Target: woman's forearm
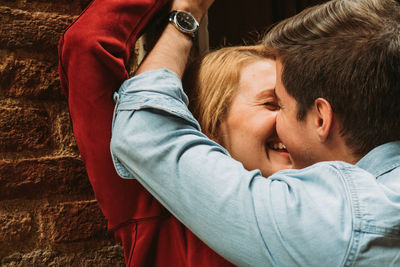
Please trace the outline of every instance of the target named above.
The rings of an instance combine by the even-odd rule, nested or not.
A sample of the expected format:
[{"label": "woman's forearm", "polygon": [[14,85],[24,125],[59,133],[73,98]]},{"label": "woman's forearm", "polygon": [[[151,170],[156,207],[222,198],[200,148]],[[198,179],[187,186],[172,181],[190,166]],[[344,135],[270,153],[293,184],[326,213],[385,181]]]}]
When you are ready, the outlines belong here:
[{"label": "woman's forearm", "polygon": [[165,29],[157,43],[151,51],[146,57],[143,62],[139,67],[136,73],[136,75],[150,70],[161,69],[165,68],[176,73],[181,79],[193,44],[190,36],[188,36],[178,31],[172,24],[168,24]]},{"label": "woman's forearm", "polygon": [[[191,36],[181,32],[170,23],[168,23],[160,38],[139,67],[136,74],[139,74],[150,70],[161,69],[165,68],[176,73],[181,79],[190,54],[190,51],[193,45],[193,40]],[[199,23],[214,0],[176,0],[173,1],[171,10],[183,10],[191,13]]]}]

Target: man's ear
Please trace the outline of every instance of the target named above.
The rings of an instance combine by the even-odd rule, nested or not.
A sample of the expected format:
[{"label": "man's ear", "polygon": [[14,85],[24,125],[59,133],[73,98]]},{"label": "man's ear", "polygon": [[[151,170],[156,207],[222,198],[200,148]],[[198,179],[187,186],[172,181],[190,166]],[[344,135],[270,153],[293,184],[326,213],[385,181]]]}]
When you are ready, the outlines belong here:
[{"label": "man's ear", "polygon": [[333,112],[332,108],[330,104],[326,99],[322,98],[318,98],[314,101],[314,105],[313,107],[315,116],[314,119],[314,124],[316,128],[316,132],[321,142],[325,142],[329,136],[329,135],[331,131],[333,120]]}]

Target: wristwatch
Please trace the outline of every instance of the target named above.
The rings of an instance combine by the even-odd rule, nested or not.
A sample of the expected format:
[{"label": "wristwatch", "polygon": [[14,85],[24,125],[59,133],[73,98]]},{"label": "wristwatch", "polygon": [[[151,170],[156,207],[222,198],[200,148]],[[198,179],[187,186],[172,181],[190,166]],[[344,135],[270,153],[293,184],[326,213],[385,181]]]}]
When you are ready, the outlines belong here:
[{"label": "wristwatch", "polygon": [[199,24],[197,21],[190,12],[183,11],[179,10],[174,10],[169,13],[168,19],[177,29],[183,33],[188,35],[195,39],[196,36],[199,28]]}]

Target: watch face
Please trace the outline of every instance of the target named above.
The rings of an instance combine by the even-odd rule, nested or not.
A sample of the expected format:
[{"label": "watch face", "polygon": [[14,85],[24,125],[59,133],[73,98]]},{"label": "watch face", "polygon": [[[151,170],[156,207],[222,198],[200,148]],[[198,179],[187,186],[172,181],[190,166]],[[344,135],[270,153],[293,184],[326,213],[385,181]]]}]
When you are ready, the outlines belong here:
[{"label": "watch face", "polygon": [[195,19],[189,14],[184,12],[178,12],[176,15],[176,20],[179,25],[180,26],[184,29],[190,31],[190,30],[194,30],[196,28],[195,24],[196,25]]}]

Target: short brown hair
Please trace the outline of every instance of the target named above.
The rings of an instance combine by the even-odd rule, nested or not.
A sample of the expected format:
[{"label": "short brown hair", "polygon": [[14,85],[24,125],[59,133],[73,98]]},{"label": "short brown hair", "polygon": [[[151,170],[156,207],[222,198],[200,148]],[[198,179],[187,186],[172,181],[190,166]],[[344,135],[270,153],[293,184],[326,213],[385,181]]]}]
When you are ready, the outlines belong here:
[{"label": "short brown hair", "polygon": [[277,56],[283,66],[282,81],[288,93],[297,100],[298,119],[302,120],[316,98],[321,97],[327,99],[330,103],[341,124],[342,132],[348,146],[352,148],[356,154],[363,155],[378,145],[391,141],[399,140],[400,130],[400,6],[395,0],[335,0],[305,10],[299,14],[282,22],[272,29],[265,37],[263,43],[277,51]]},{"label": "short brown hair", "polygon": [[183,78],[184,88],[188,91],[190,102],[189,107],[201,126],[202,132],[215,141],[221,143],[219,132],[219,125],[226,115],[233,98],[236,94],[240,78],[241,69],[246,65],[257,60],[270,59],[274,58],[272,54],[262,45],[255,45],[253,46],[241,46],[227,47],[211,52],[204,56],[196,60],[188,67]]}]

